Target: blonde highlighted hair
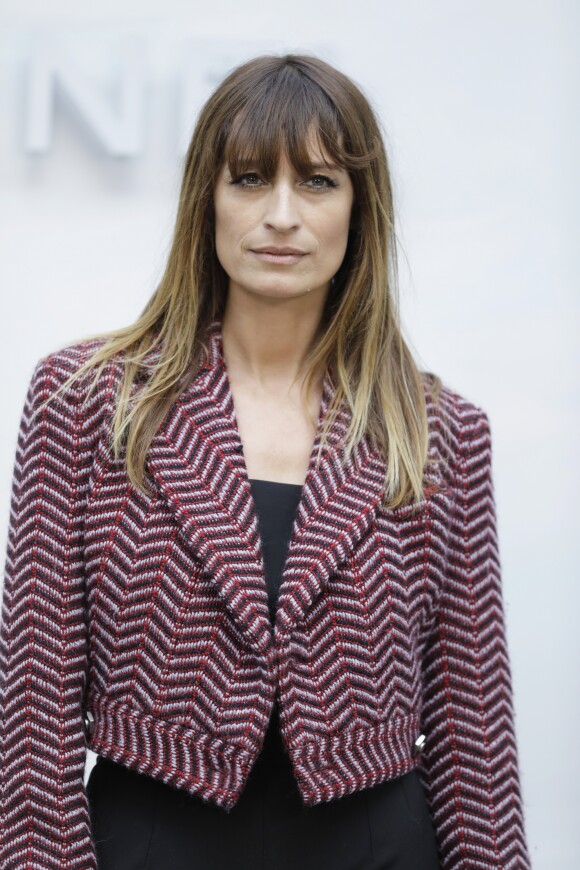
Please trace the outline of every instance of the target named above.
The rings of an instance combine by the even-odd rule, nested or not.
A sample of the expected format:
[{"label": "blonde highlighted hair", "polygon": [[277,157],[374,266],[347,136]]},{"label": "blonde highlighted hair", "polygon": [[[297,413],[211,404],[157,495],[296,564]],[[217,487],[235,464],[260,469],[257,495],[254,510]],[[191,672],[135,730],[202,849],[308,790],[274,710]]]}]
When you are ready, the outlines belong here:
[{"label": "blonde highlighted hair", "polygon": [[[117,396],[111,448],[117,459],[124,448],[128,475],[133,484],[145,493],[145,463],[148,446],[173,402],[194,375],[197,366],[208,353],[203,339],[210,322],[224,314],[229,280],[216,256],[213,196],[217,176],[225,162],[235,177],[250,161],[266,179],[274,177],[281,153],[285,153],[300,176],[308,176],[312,131],[323,155],[349,172],[355,192],[345,258],[330,287],[317,335],[308,353],[304,386],[307,395],[321,371],[331,371],[336,391],[322,431],[322,449],[329,423],[344,402],[351,408],[352,418],[345,442],[345,456],[366,433],[386,458],[384,505],[388,509],[424,498],[424,474],[429,450],[425,387],[436,399],[442,383],[436,375],[419,371],[403,338],[399,316],[396,239],[391,178],[379,122],[365,95],[351,79],[323,60],[306,54],[261,55],[233,69],[210,96],[199,114],[185,158],[172,243],[162,278],[138,319],[126,328],[87,336],[106,340],[59,389],[96,367],[95,384],[106,362],[116,355],[123,360],[123,377]],[[161,354],[151,371],[144,370],[146,356],[156,348]],[[146,376],[135,401],[130,399],[134,380]]]}]

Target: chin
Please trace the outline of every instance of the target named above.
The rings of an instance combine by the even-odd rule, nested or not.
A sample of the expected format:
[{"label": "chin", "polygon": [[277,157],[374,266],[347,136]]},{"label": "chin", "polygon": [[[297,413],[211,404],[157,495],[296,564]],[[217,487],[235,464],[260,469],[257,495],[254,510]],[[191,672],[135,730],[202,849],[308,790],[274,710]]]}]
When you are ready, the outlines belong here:
[{"label": "chin", "polygon": [[301,281],[300,283],[296,282],[278,282],[271,281],[260,286],[249,287],[248,291],[254,294],[262,297],[277,298],[290,298],[305,295],[310,288],[311,293],[314,285]]}]

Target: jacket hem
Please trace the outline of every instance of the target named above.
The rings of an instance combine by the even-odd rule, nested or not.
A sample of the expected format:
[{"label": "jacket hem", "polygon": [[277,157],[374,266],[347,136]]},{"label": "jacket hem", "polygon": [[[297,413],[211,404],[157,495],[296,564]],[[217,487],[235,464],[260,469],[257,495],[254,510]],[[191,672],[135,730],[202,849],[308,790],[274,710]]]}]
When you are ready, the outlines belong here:
[{"label": "jacket hem", "polygon": [[389,722],[355,729],[351,732],[318,742],[311,741],[289,750],[300,792],[306,806],[332,800],[377,784],[387,779],[393,779],[420,765],[417,747],[420,736],[419,716],[409,715]]},{"label": "jacket hem", "polygon": [[89,709],[92,714],[91,732],[87,737],[87,746],[94,752],[176,788],[181,789],[228,810],[234,806],[242,790],[258,750],[254,753],[244,748],[204,732],[196,731],[181,724],[163,721],[141,711],[116,708],[101,702]]}]

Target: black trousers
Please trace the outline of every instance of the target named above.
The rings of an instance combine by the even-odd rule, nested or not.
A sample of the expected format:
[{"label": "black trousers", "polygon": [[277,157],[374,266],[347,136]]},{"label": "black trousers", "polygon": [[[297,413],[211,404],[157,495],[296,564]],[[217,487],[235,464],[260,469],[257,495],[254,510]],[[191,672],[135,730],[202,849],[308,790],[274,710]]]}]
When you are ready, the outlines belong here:
[{"label": "black trousers", "polygon": [[289,759],[263,752],[258,759],[236,806],[228,813],[214,804],[99,756],[87,783],[92,830],[96,845],[99,870],[437,870],[439,866],[435,837],[419,774],[415,769],[404,776],[329,802],[307,807],[303,806]]}]

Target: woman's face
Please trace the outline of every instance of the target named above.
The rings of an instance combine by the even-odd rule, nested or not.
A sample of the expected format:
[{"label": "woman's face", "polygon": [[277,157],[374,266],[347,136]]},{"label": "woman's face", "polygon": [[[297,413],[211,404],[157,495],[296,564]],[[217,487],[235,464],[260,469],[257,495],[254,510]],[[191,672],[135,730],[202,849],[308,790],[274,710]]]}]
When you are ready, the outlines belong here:
[{"label": "woman's face", "polygon": [[[281,158],[276,176],[270,183],[261,177],[256,167],[251,166],[238,178],[232,178],[226,165],[219,171],[214,194],[217,257],[230,280],[228,289],[266,297],[287,298],[298,297],[310,291],[325,294],[345,255],[354,191],[348,171],[338,168],[328,169],[322,162],[320,153],[311,149],[312,169],[307,178],[299,178],[285,155]],[[287,248],[295,249],[296,254],[282,253]]]}]

